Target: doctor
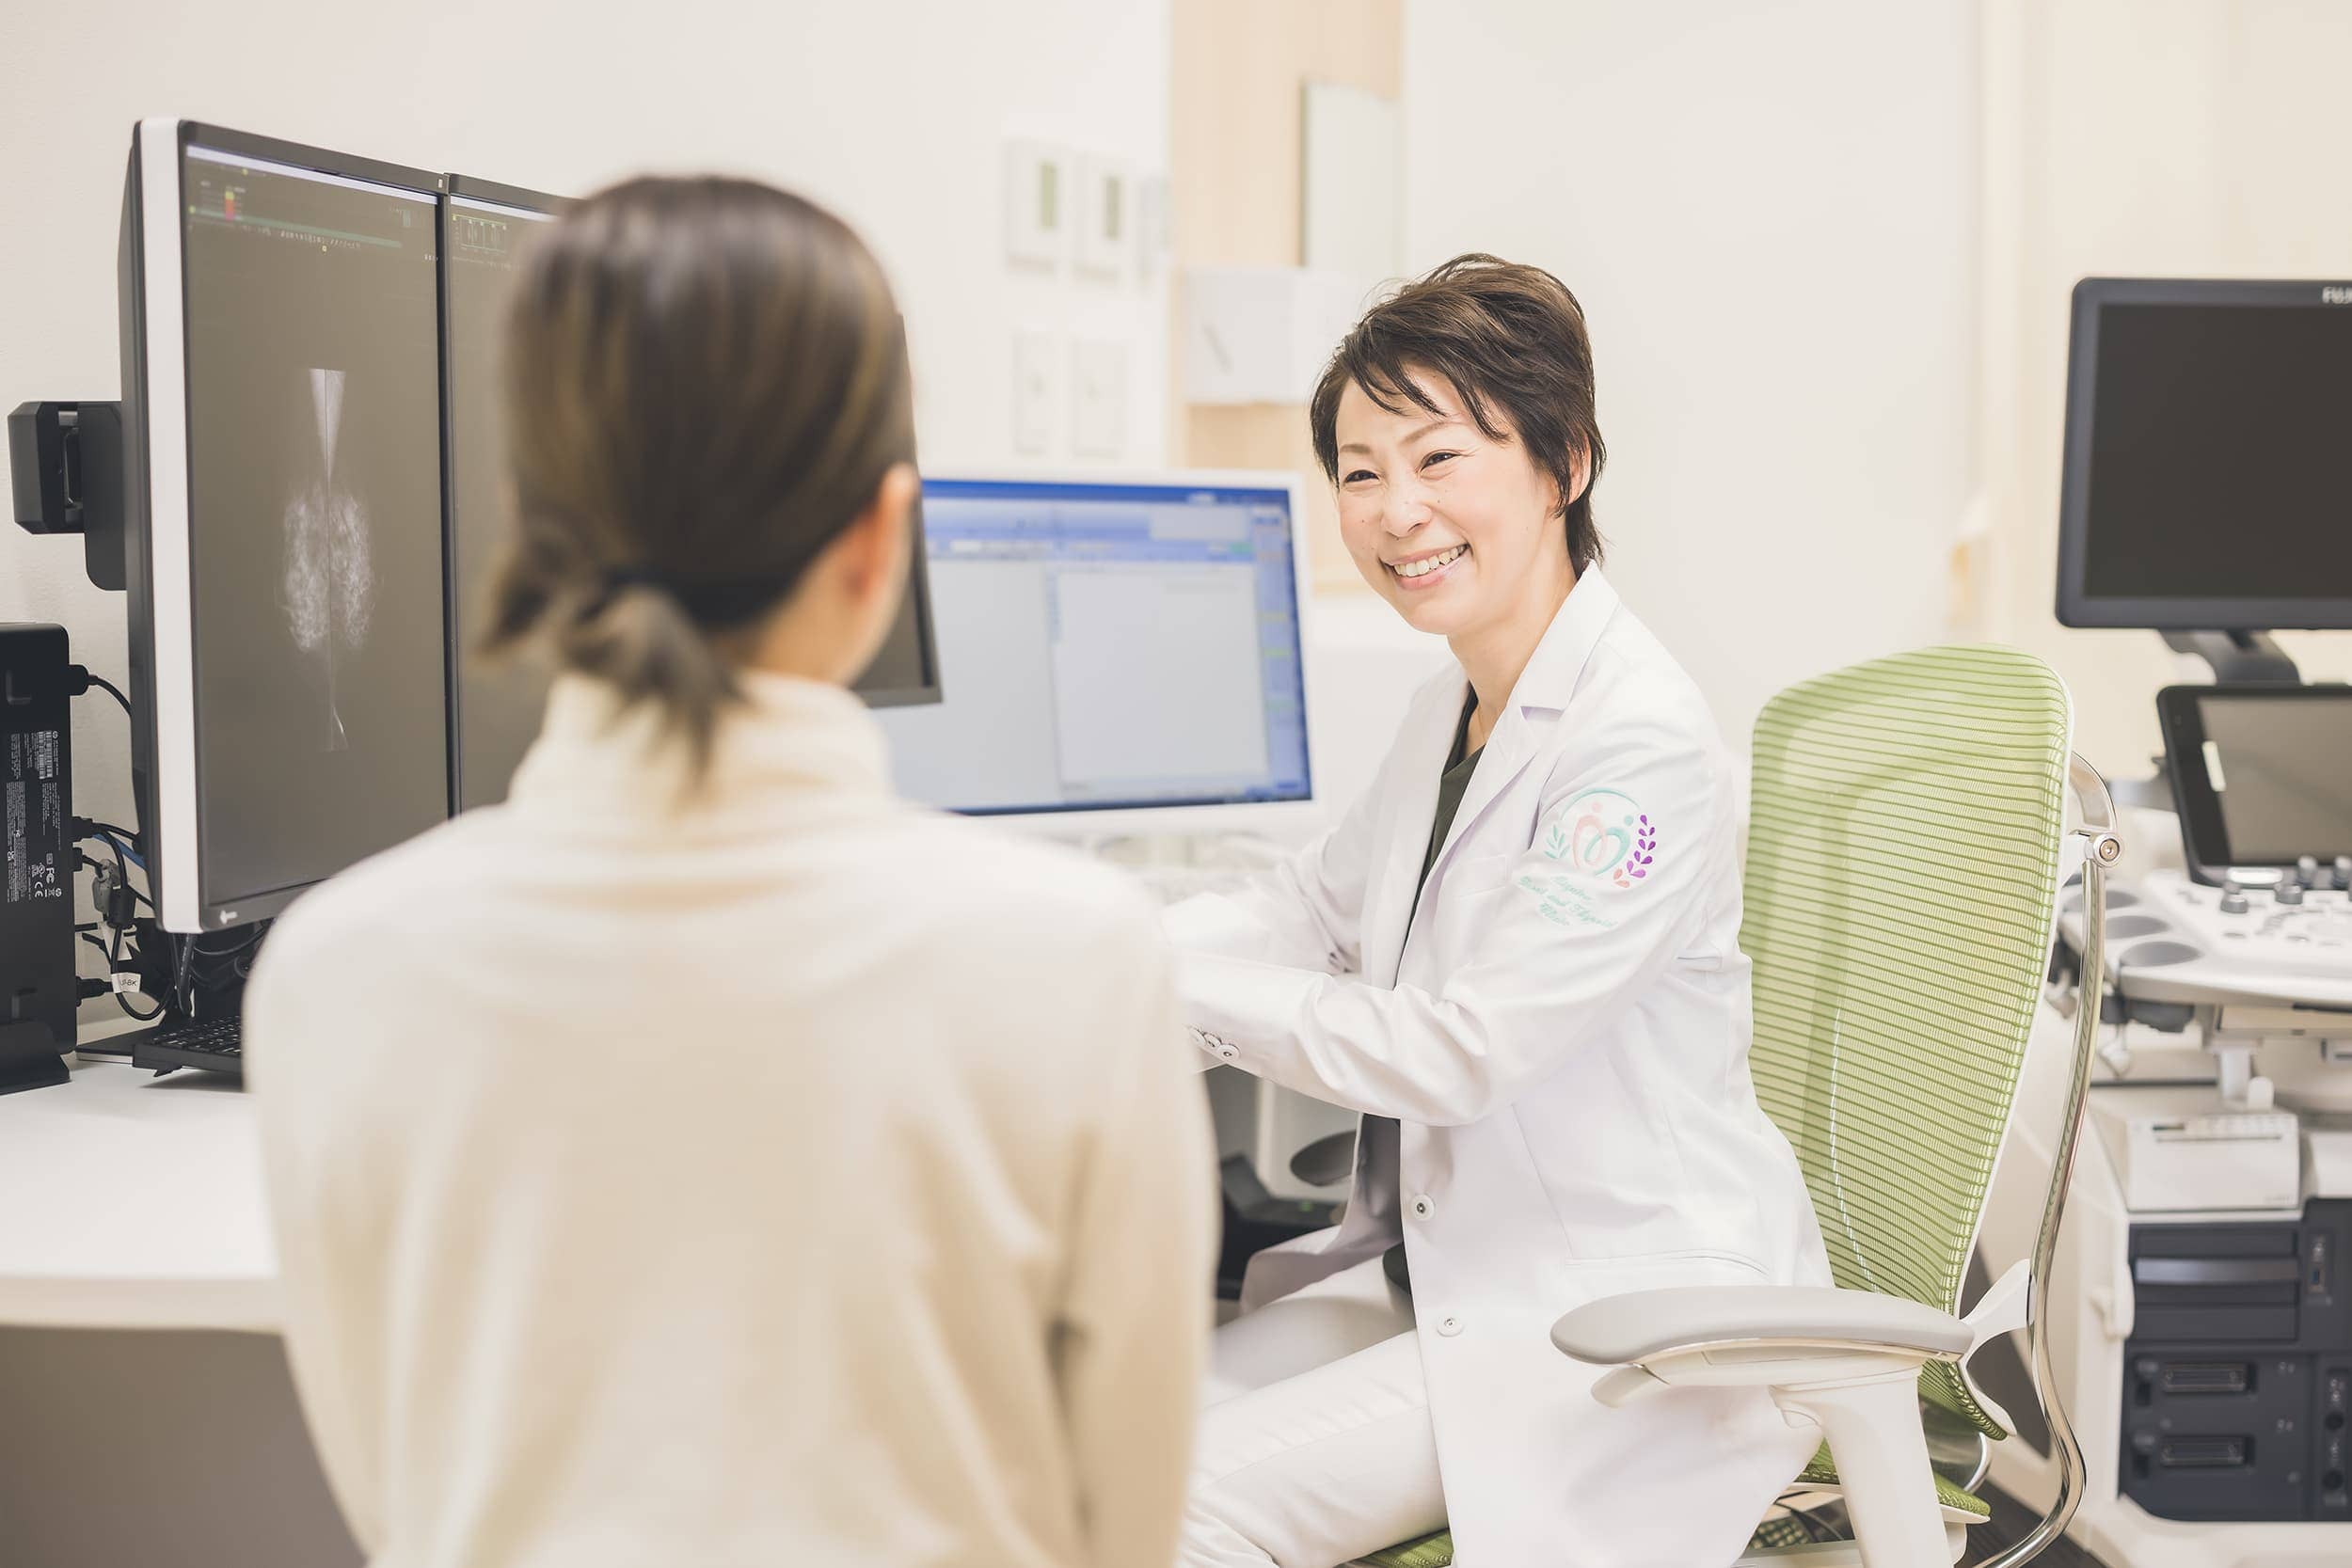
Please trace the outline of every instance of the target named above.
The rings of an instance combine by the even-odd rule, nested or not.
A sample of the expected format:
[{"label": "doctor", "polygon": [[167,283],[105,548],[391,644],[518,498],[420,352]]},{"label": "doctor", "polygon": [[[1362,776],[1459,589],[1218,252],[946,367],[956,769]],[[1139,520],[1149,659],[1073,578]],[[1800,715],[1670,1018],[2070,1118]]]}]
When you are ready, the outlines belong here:
[{"label": "doctor", "polygon": [[1190,1568],[1327,1568],[1451,1523],[1461,1564],[1481,1568],[1562,1564],[1695,1568],[1729,1562],[1820,1438],[1787,1425],[1762,1391],[1672,1390],[1613,1411],[1589,1397],[1597,1374],[1555,1352],[1547,1331],[1565,1310],[1611,1292],[1678,1285],[1829,1282],[1823,1245],[1793,1151],[1758,1107],[1749,1072],[1750,965],[1742,955],[1734,766],[1692,682],[1602,578],[1589,490],[1602,465],[1589,343],[1578,302],[1549,273],[1473,254],[1447,263],[1376,307],[1343,342],[1311,402],[1312,436],[1359,570],[1412,626],[1447,638],[1457,663],[1422,688],[1372,788],[1327,837],[1240,894],[1198,898],[1168,912],[1186,1022],[1207,1056],[1362,1114],[1358,1164],[1343,1224],[1254,1260],[1239,1319],[1219,1333],[1180,1558]]}]

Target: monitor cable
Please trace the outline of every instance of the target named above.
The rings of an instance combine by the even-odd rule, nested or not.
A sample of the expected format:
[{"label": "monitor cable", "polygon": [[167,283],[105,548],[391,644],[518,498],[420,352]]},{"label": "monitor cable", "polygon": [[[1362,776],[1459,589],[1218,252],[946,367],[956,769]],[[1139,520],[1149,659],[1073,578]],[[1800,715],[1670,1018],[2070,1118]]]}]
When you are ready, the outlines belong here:
[{"label": "monitor cable", "polygon": [[123,691],[110,682],[79,664],[72,664],[67,668],[67,688],[69,695],[79,696],[95,688],[108,693],[121,707],[127,719],[131,718],[134,712],[131,703]]}]

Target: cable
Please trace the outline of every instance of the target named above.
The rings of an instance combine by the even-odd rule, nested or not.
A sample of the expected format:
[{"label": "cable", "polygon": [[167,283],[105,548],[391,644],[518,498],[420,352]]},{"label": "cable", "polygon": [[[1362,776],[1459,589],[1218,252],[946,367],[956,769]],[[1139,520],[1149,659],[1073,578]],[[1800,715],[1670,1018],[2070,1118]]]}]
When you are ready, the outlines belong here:
[{"label": "cable", "polygon": [[[232,958],[246,952],[258,945],[267,927],[267,921],[255,923],[242,940],[232,946],[225,948],[208,949],[199,946],[197,950],[200,957],[218,958]],[[199,937],[188,939],[193,942],[201,941]]]},{"label": "cable", "polygon": [[[151,1022],[162,1015],[164,1008],[160,1001],[151,1010],[142,1013],[133,1006],[128,1000],[128,993],[118,990],[114,994],[119,1006],[127,1015],[139,1022]],[[119,962],[120,930],[113,930],[109,945],[101,949],[107,957],[110,980]],[[96,946],[96,939],[87,938]]]},{"label": "cable", "polygon": [[112,696],[121,706],[127,718],[133,715],[132,705],[126,695],[110,682],[94,673],[85,671],[84,676],[89,686],[103,690]]},{"label": "cable", "polygon": [[[83,833],[77,842],[91,842],[103,844],[113,853],[116,883],[138,905],[144,905],[151,911],[154,907],[151,896],[130,883],[125,862],[126,854],[131,854],[144,874],[147,868],[143,860],[139,860],[119,841],[105,832],[94,831]],[[76,818],[77,822],[94,828],[104,826],[90,823],[85,818]],[[84,855],[81,859],[87,863],[90,858]]]},{"label": "cable", "polygon": [[180,938],[173,941],[175,951],[175,975],[172,994],[183,1015],[194,1016],[193,995],[190,990],[191,970],[195,954],[195,945],[192,938]]}]

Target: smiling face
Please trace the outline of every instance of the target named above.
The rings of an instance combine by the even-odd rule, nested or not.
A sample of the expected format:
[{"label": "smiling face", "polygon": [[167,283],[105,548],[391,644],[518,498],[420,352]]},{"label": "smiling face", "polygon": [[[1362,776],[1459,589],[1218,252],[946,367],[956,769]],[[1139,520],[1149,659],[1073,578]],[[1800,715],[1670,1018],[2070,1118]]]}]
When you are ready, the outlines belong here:
[{"label": "smiling face", "polygon": [[1353,381],[1341,393],[1333,425],[1338,453],[1336,486],[1342,535],[1360,573],[1414,627],[1456,641],[1505,637],[1527,622],[1540,632],[1574,580],[1557,483],[1529,455],[1497,408],[1488,414],[1505,434],[1491,437],[1469,416],[1455,388],[1441,377],[1416,371],[1412,380],[1437,410],[1434,414],[1406,398],[1393,399],[1399,410],[1384,408]]}]

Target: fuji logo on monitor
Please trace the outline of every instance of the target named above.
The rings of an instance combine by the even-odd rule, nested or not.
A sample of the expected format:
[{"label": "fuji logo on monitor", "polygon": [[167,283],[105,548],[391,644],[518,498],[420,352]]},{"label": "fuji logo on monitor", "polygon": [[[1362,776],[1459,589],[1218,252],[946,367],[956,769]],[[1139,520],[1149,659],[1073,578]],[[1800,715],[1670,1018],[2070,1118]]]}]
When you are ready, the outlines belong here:
[{"label": "fuji logo on monitor", "polygon": [[2352,285],[2333,285],[2322,287],[2322,303],[2331,305],[2352,305]]}]

